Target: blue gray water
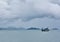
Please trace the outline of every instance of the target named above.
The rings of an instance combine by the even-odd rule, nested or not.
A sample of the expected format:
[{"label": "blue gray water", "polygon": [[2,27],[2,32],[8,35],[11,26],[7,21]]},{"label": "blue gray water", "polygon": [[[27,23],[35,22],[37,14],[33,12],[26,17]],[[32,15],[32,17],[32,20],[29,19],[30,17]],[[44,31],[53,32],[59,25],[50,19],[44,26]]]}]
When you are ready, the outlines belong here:
[{"label": "blue gray water", "polygon": [[37,31],[29,30],[31,31],[25,30],[21,30],[15,31],[17,30],[13,31],[9,31],[5,30],[6,31],[0,31],[0,42],[60,42],[60,31],[56,31],[44,32],[39,31],[35,30]]}]

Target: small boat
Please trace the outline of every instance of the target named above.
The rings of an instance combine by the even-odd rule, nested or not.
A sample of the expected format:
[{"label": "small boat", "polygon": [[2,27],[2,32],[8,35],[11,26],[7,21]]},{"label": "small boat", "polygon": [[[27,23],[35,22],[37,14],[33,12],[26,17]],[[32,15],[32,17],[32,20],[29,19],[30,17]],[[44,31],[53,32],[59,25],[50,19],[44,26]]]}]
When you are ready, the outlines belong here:
[{"label": "small boat", "polygon": [[42,27],[41,31],[44,32],[48,32],[50,30],[47,28],[43,29]]}]

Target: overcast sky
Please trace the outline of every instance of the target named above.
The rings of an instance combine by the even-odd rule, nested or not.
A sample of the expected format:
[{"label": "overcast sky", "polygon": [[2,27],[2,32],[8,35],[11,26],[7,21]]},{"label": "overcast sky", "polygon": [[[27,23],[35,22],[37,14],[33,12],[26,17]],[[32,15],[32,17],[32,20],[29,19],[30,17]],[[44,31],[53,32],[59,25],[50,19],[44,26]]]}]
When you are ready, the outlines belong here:
[{"label": "overcast sky", "polygon": [[60,25],[60,0],[0,0],[0,27],[11,27],[9,26],[16,27],[50,27],[48,28],[52,27],[50,28],[54,27],[58,27],[59,29]]}]

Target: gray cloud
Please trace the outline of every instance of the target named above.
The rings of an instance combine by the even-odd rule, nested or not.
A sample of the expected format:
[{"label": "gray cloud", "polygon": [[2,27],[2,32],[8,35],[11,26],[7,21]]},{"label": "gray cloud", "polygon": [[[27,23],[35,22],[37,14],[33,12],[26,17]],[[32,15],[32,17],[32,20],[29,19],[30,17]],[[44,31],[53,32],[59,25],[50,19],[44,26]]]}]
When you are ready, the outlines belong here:
[{"label": "gray cloud", "polygon": [[49,17],[48,18],[60,19],[60,0],[0,0],[0,20],[1,24],[5,24],[15,21],[19,20],[28,21],[32,19],[39,18]]},{"label": "gray cloud", "polygon": [[52,3],[60,5],[60,0],[51,0]]},{"label": "gray cloud", "polygon": [[[52,19],[52,17],[56,18],[60,18],[60,6],[58,4],[60,4],[59,1],[60,3],[60,0],[56,1],[58,0],[4,0],[6,1],[2,0],[0,2],[0,7],[1,5],[0,10],[0,18],[3,19],[7,19],[5,20],[13,19],[11,20],[17,19],[28,20],[36,18],[47,17],[51,17]],[[55,3],[56,3],[56,4],[55,5]]]}]

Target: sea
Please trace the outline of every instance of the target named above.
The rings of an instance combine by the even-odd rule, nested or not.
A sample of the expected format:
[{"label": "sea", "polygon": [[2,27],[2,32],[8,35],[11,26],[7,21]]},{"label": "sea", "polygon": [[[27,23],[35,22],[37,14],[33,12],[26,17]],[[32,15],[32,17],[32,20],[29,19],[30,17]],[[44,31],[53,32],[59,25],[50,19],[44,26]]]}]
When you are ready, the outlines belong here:
[{"label": "sea", "polygon": [[52,31],[47,32],[43,32],[39,30],[1,30],[0,33],[0,42],[60,42],[60,30]]}]

